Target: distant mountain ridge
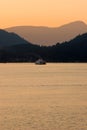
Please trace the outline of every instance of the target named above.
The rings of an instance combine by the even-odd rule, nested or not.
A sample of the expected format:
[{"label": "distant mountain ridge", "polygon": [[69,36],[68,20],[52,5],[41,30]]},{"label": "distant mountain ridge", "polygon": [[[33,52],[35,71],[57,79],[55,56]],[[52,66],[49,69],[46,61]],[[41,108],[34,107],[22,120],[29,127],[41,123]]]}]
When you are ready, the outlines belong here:
[{"label": "distant mountain ridge", "polygon": [[28,41],[35,44],[42,45],[47,45],[47,46],[56,44],[57,42],[61,42],[59,43],[66,41],[68,41],[72,39],[76,36],[80,34],[82,34],[86,32],[87,32],[87,26],[84,22],[80,21],[74,21],[76,22],[72,22],[68,24],[66,24],[62,26],[58,27],[47,27],[39,26],[41,27],[35,26],[19,26],[7,28],[5,30],[9,31],[10,32],[14,32],[16,33]]}]

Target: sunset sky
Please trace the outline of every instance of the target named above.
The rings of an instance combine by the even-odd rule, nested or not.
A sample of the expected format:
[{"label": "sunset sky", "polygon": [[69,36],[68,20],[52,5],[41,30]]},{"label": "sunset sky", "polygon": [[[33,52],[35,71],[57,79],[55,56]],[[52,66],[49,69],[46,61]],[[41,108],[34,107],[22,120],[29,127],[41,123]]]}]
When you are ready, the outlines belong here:
[{"label": "sunset sky", "polygon": [[80,20],[85,22],[86,24],[87,22],[87,0],[0,0],[0,28],[4,28],[12,26],[26,25],[43,26],[48,26],[53,27],[58,26],[74,21]]}]

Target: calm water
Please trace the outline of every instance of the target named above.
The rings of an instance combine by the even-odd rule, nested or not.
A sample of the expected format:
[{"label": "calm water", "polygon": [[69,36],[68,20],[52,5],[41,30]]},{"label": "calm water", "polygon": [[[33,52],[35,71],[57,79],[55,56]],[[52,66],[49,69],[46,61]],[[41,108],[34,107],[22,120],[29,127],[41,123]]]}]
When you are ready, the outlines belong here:
[{"label": "calm water", "polygon": [[30,64],[0,64],[0,130],[87,130],[87,64],[82,64],[84,63],[76,64],[63,63],[55,64],[40,65]]}]

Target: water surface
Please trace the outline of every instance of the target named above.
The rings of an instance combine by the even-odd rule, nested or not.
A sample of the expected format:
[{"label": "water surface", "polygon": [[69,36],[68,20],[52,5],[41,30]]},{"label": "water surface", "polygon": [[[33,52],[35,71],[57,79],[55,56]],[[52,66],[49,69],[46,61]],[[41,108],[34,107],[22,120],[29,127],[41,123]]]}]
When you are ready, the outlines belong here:
[{"label": "water surface", "polygon": [[64,63],[41,65],[30,64],[26,63],[27,64],[23,64],[19,63],[21,64],[0,64],[0,130],[87,130],[87,64],[79,63],[80,64],[74,63],[68,63]]}]

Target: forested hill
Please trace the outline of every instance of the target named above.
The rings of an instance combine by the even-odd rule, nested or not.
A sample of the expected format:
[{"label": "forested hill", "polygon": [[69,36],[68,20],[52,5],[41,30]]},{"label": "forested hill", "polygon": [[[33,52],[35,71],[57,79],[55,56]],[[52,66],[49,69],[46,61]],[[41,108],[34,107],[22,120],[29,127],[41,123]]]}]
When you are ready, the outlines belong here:
[{"label": "forested hill", "polygon": [[28,42],[24,39],[18,35],[14,33],[10,33],[4,30],[0,29],[0,47],[12,46],[13,45],[27,44],[30,43]]},{"label": "forested hill", "polygon": [[[0,30],[0,56],[0,62],[35,62],[38,58],[42,58],[48,62],[87,62],[87,33],[78,36],[71,40],[72,41],[62,43],[58,43],[52,46],[48,46],[48,47],[34,45],[28,42],[22,38],[15,34],[10,33],[6,32],[3,31],[3,30]],[[3,32],[3,35],[1,35],[2,34]],[[10,36],[7,36],[8,35]],[[2,31],[2,33],[1,32]]]}]

